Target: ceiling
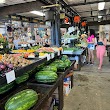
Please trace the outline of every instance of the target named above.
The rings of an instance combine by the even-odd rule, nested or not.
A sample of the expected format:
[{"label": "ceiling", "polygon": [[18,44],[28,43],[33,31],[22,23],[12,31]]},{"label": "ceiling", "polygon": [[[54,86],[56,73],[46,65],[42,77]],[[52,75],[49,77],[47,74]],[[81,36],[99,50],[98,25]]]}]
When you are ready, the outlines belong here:
[{"label": "ceiling", "polygon": [[[102,20],[110,20],[110,0],[64,0],[67,2],[68,6],[69,6],[76,10],[82,18],[88,21],[88,22],[93,21],[98,21],[99,19],[98,20],[98,15],[103,16]],[[105,4],[105,9],[102,11],[98,11],[98,2],[104,2],[102,1],[106,1]]]},{"label": "ceiling", "polygon": [[0,7],[12,5],[23,3],[35,1],[37,0],[4,0],[7,2],[3,4],[0,4]]},{"label": "ceiling", "polygon": [[[98,17],[99,15],[104,16],[100,19],[103,20],[110,20],[110,0],[57,0],[62,3],[64,3],[65,1],[66,6],[64,7],[69,8],[70,8],[77,13],[81,16],[83,20],[87,20],[88,22],[99,21]],[[2,4],[0,4],[0,8],[3,8],[15,5],[16,4],[26,4],[27,2],[29,3],[33,2],[33,4],[31,4],[31,8],[29,4],[28,8],[29,6],[29,8],[25,9],[25,11],[21,9],[22,10],[18,9],[21,10],[15,14],[28,17],[37,17],[37,18],[39,17],[33,14],[32,14],[28,12],[32,10],[29,9],[32,9],[33,11],[33,7],[32,7],[35,2],[41,1],[45,3],[49,3],[49,4],[53,2],[55,2],[55,0],[6,0],[6,3]],[[105,9],[102,11],[98,11],[98,2],[103,2],[103,1],[107,2],[105,4]],[[34,4],[34,9],[36,9],[38,7],[42,7],[37,3],[36,4],[35,6]],[[10,11],[14,11],[12,10],[7,12],[7,13],[12,12]],[[23,9],[27,7],[26,6],[24,7],[23,8]],[[1,13],[0,17],[2,15]],[[15,9],[17,9],[16,7]],[[2,10],[1,11],[2,13]],[[27,10],[29,11],[26,11]]]}]

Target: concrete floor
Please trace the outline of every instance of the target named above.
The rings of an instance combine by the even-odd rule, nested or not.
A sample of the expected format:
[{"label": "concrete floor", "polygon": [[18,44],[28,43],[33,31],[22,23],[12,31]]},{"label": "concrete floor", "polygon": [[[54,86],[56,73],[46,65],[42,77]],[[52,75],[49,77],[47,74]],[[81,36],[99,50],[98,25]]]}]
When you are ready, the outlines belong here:
[{"label": "concrete floor", "polygon": [[70,96],[65,96],[64,103],[64,109],[62,110],[110,110],[110,64],[107,57],[105,57],[104,62],[104,64],[102,70],[99,70],[97,69],[98,65],[96,60],[95,63],[93,66],[88,66],[86,65],[82,67],[81,71],[74,72],[74,86],[69,95]]}]

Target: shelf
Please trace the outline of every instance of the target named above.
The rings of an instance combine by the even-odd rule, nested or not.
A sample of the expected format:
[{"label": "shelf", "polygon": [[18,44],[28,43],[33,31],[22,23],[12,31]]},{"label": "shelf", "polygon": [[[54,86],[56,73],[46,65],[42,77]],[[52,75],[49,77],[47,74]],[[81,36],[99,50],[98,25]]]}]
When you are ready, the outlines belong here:
[{"label": "shelf", "polygon": [[[65,69],[61,72],[58,73],[58,80],[57,78],[56,82],[49,84],[42,84],[38,83],[32,78],[25,83],[21,85],[19,85],[17,86],[16,84],[15,88],[14,88],[8,92],[9,93],[5,95],[7,96],[1,98],[0,103],[0,110],[4,110],[4,106],[7,100],[11,97],[18,92],[19,92],[25,89],[32,89],[36,91],[39,95],[39,98],[36,104],[33,108],[29,109],[30,110],[41,110],[44,105],[47,101],[53,94],[56,89],[58,88],[58,93],[59,101],[58,110],[62,110],[63,108],[63,80],[66,75],[72,70],[73,70],[73,66],[75,62],[74,60],[69,67]],[[45,60],[43,59],[42,58],[39,62],[38,60],[36,65],[41,63]],[[56,57],[58,57],[57,55],[56,53]],[[32,64],[31,66],[28,68],[31,68]],[[54,60],[53,58],[52,60]],[[24,69],[23,71],[25,71]]]},{"label": "shelf", "polygon": [[79,55],[77,56],[84,54],[82,53],[86,50],[82,49],[77,50],[79,51],[72,52],[64,51],[63,54],[66,55],[77,55],[75,56]]},{"label": "shelf", "polygon": [[[32,110],[41,110],[46,101],[50,98],[58,86],[62,86],[63,89],[63,84],[59,83],[61,82],[63,78],[62,79],[62,75],[61,74],[55,83],[52,83],[54,84],[50,86],[47,84],[42,85],[44,84],[40,85],[42,84],[33,83],[28,83],[29,86],[34,86],[34,88],[39,87],[43,88],[47,88],[48,89],[49,87],[49,90],[44,96],[41,101],[40,99],[37,104],[34,106]],[[63,96],[64,95],[61,93],[59,93],[63,95],[60,95],[61,99]],[[44,93],[46,91],[45,89]],[[62,91],[63,93],[63,90]],[[61,91],[60,90],[60,92],[61,92]],[[61,106],[61,105],[60,104],[60,106]],[[59,108],[59,110],[60,110],[60,109]]]},{"label": "shelf", "polygon": [[73,60],[70,66],[70,67],[67,68],[63,71],[58,72],[58,74],[62,74],[63,75],[63,79],[72,69],[73,71],[74,65],[76,61],[74,59],[74,62]]},{"label": "shelf", "polygon": [[[63,82],[61,74],[60,76],[57,80],[53,85],[53,86],[50,87],[47,85],[42,86],[37,84],[32,83],[28,83],[24,85],[20,86],[13,91],[10,92],[7,96],[0,100],[0,110],[4,110],[4,107],[7,100],[11,97],[12,97],[12,95],[16,94],[16,93],[26,89],[32,89],[36,91],[39,95],[38,100],[35,106],[28,110],[41,110],[46,101],[50,98],[48,97],[51,97],[53,93],[56,89],[58,87],[59,87],[60,99],[62,99],[62,103],[63,101],[62,97],[63,99]],[[59,105],[59,107],[60,109],[58,110],[62,110],[63,105]],[[62,81],[62,85],[61,83]]]},{"label": "shelf", "polygon": [[[20,76],[24,73],[28,72],[28,71],[33,69],[37,66],[43,63],[43,62],[47,61],[47,58],[42,58],[44,59],[40,59],[31,64],[19,69],[15,70],[15,75],[16,77]],[[1,85],[8,82],[6,82],[6,77],[0,77],[0,83]]]},{"label": "shelf", "polygon": [[[40,58],[37,59],[31,64],[19,69],[15,70],[15,76],[18,77],[22,75],[22,74],[27,72],[35,68],[39,65],[47,61],[47,58],[38,59]],[[7,77],[0,77],[0,85],[5,84],[7,83],[6,78]],[[58,54],[58,52],[55,52],[55,57],[52,59],[59,57]],[[61,53],[60,54],[61,56]]]}]

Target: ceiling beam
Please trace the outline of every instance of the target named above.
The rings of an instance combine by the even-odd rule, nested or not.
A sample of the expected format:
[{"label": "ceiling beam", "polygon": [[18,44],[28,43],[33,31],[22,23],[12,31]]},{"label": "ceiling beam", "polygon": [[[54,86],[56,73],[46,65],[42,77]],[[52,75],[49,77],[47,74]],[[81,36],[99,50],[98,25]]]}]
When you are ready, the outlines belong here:
[{"label": "ceiling beam", "polygon": [[79,14],[74,8],[68,7],[68,5],[64,0],[60,0],[58,1],[66,7],[64,8],[68,8],[74,13],[76,13],[74,14],[81,16]]},{"label": "ceiling beam", "polygon": [[33,2],[28,2],[19,4],[13,5],[2,7],[0,9],[0,16],[12,15],[13,14],[20,13],[27,12],[35,10],[41,10],[41,6],[45,5],[44,4],[37,0]]},{"label": "ceiling beam", "polygon": [[[95,16],[89,16],[81,17],[85,19],[86,18],[94,18],[99,16],[97,15]],[[104,17],[109,16],[110,16],[110,14],[106,15],[99,15],[103,17],[106,16]]]},{"label": "ceiling beam", "polygon": [[97,11],[99,10],[90,10],[88,11],[80,11],[77,13],[81,13],[90,12],[93,11],[91,12]]},{"label": "ceiling beam", "polygon": [[100,0],[98,1],[90,2],[86,2],[74,4],[69,4],[68,7],[72,6],[76,6],[87,5],[94,4],[102,2],[110,2],[110,0],[102,0],[104,1]]},{"label": "ceiling beam", "polygon": [[88,22],[87,25],[89,26],[102,25],[110,24],[110,20],[104,20],[100,22],[96,21]]},{"label": "ceiling beam", "polygon": [[[92,11],[93,12],[98,11],[96,12],[101,12],[98,10],[89,10],[87,11],[80,11],[77,13],[82,13],[91,12]],[[107,11],[108,10],[109,12],[110,8],[102,10],[101,11]]]}]

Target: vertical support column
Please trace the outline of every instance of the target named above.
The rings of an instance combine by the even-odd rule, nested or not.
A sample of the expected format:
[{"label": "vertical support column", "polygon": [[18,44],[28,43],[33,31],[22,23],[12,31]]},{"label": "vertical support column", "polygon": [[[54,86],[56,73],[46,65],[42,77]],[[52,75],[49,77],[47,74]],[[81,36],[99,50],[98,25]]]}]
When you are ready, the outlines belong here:
[{"label": "vertical support column", "polygon": [[55,34],[55,21],[52,21],[51,34],[51,43],[52,47],[54,45],[56,45],[56,41],[55,37],[56,39]]},{"label": "vertical support column", "polygon": [[[32,35],[32,39],[35,40],[35,35],[33,34],[34,32],[34,23],[30,23],[31,31]],[[33,37],[33,35],[34,35],[34,36]]]},{"label": "vertical support column", "polygon": [[58,110],[62,110],[64,106],[64,102],[63,91],[63,76],[59,83],[58,90],[59,102]]},{"label": "vertical support column", "polygon": [[60,47],[61,45],[61,39],[60,26],[60,14],[59,9],[60,11],[59,6],[56,10],[55,19],[55,29],[56,41],[56,46]]}]

